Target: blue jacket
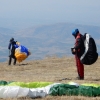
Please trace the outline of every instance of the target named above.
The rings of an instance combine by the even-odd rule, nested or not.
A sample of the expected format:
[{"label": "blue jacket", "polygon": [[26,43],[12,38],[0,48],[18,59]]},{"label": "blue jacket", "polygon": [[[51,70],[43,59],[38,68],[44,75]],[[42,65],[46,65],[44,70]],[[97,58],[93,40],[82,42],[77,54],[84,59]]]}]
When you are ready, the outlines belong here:
[{"label": "blue jacket", "polygon": [[13,46],[17,44],[15,43],[17,42],[13,41],[9,43],[8,48],[10,50],[15,49],[15,46]]}]

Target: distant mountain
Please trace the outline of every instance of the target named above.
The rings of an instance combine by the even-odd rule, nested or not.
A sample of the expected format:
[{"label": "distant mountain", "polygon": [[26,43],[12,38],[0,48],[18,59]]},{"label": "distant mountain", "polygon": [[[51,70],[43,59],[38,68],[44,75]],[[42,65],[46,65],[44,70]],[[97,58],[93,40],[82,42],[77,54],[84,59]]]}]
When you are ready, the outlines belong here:
[{"label": "distant mountain", "polygon": [[72,30],[76,28],[78,28],[82,34],[86,32],[92,35],[96,41],[98,47],[98,51],[99,53],[100,43],[100,27],[96,26],[92,26],[80,25],[69,23],[56,23],[58,24],[48,25],[44,25],[38,26],[27,28],[20,30],[18,30],[16,31],[4,28],[0,28],[0,41],[1,43],[0,48],[1,48],[0,50],[1,54],[0,52],[1,58],[0,56],[0,61],[6,61],[8,57],[9,54],[7,48],[9,41],[10,38],[13,37],[23,45],[27,47],[31,52],[32,53],[30,57],[29,56],[28,60],[39,59],[41,59],[46,56],[51,56],[55,55],[60,56],[71,56],[70,48],[73,47],[75,39],[74,38],[71,34]]}]

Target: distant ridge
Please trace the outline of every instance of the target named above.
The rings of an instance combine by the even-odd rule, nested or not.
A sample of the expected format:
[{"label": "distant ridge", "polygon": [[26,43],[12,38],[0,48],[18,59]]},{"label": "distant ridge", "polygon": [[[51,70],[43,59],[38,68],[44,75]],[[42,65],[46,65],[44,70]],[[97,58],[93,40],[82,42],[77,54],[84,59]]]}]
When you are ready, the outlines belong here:
[{"label": "distant ridge", "polygon": [[73,47],[74,43],[74,39],[71,33],[73,29],[78,28],[82,34],[86,32],[92,35],[96,41],[98,50],[99,53],[100,51],[100,27],[96,26],[83,25],[68,23],[57,23],[55,24],[43,25],[31,27],[23,29],[17,30],[16,31],[12,29],[4,28],[0,27],[0,44],[1,42],[0,49],[0,53],[1,57],[0,58],[0,62],[5,61],[7,60],[9,53],[7,48],[9,41],[10,38],[13,37],[23,45],[30,49],[30,50],[32,54],[27,60],[36,59],[41,59],[47,56],[49,56],[56,55],[60,57],[61,56],[72,56],[71,51],[70,53],[70,48]]}]

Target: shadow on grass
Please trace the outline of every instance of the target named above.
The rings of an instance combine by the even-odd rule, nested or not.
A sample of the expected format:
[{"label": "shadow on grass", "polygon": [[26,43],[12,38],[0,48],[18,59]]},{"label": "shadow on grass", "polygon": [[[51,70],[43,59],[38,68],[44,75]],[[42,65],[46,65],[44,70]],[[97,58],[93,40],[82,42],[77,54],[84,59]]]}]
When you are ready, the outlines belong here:
[{"label": "shadow on grass", "polygon": [[19,66],[22,66],[31,65],[33,64],[27,63],[25,64],[19,64]]},{"label": "shadow on grass", "polygon": [[69,78],[64,78],[57,81],[69,80],[73,80]]}]

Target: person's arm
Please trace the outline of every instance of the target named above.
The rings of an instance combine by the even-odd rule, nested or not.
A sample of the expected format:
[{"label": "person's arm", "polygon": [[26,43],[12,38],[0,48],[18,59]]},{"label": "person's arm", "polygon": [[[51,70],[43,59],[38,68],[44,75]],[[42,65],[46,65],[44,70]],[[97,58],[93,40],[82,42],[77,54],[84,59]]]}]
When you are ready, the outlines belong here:
[{"label": "person's arm", "polygon": [[80,38],[79,37],[76,41],[74,48],[72,49],[72,53],[75,54],[78,50],[79,49],[81,48],[81,43],[82,45],[81,41],[82,42]]},{"label": "person's arm", "polygon": [[11,43],[9,43],[8,48],[10,51],[11,47]]},{"label": "person's arm", "polygon": [[75,51],[76,50],[80,49],[82,45],[81,46],[82,42],[80,38],[79,37],[76,41],[75,45],[74,49],[75,47]]}]

